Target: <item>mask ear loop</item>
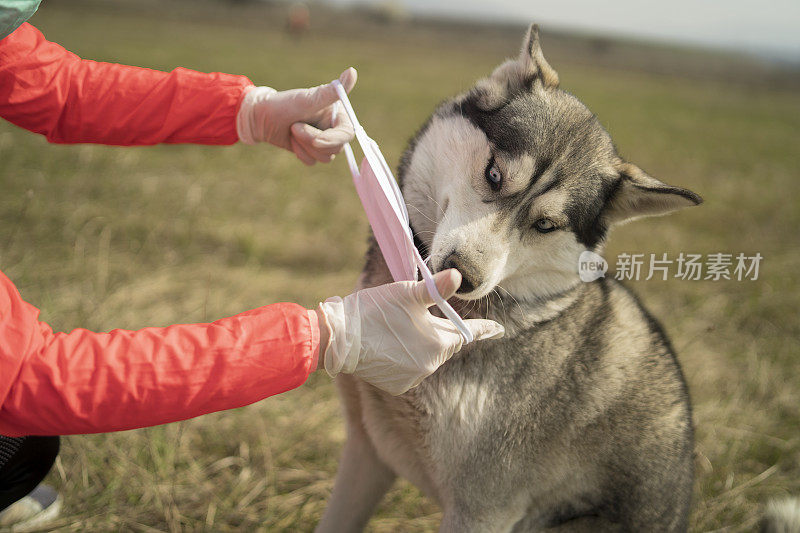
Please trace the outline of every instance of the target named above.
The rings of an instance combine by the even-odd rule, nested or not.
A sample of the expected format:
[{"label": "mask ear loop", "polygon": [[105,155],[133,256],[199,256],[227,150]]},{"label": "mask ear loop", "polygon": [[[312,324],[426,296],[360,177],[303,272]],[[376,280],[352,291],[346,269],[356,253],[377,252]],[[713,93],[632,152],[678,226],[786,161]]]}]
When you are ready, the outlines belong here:
[{"label": "mask ear loop", "polygon": [[418,249],[414,245],[413,251],[417,264],[422,276],[429,294],[433,299],[435,304],[442,312],[457,328],[465,343],[470,343],[474,341],[474,336],[463,320],[452,307],[439,293],[432,274],[419,253]]},{"label": "mask ear loop", "polygon": [[[433,275],[417,249],[413,244],[413,238],[410,231],[409,218],[406,205],[398,185],[376,142],[369,137],[358,121],[347,94],[339,80],[334,80],[332,83],[340,100],[332,109],[332,120],[336,119],[340,102],[344,109],[354,128],[355,135],[370,165],[381,169],[387,177],[398,204],[402,210],[407,227],[406,236],[409,241],[417,267],[422,276],[429,294],[433,299],[435,304],[442,312],[457,328],[465,343],[470,343],[474,340],[474,336],[463,320],[446,300],[440,295],[433,279]],[[344,146],[345,154],[353,179],[360,180],[361,176],[352,148],[348,142]]]},{"label": "mask ear loop", "polygon": [[[360,179],[360,171],[351,146],[349,142],[344,145],[344,150],[347,162],[351,173],[354,179]],[[337,103],[333,106],[331,120],[335,122],[341,102],[335,102]]]}]

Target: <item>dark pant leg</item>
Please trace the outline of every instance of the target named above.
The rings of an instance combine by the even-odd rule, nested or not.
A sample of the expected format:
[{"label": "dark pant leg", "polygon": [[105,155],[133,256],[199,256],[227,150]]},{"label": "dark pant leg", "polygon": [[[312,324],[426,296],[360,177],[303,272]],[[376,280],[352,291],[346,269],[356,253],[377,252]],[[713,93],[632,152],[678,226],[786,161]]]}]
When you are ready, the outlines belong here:
[{"label": "dark pant leg", "polygon": [[0,436],[0,510],[2,510],[31,492],[42,480],[46,476],[53,464],[58,454],[60,441],[58,437],[39,437],[35,436],[18,438],[13,438]]}]

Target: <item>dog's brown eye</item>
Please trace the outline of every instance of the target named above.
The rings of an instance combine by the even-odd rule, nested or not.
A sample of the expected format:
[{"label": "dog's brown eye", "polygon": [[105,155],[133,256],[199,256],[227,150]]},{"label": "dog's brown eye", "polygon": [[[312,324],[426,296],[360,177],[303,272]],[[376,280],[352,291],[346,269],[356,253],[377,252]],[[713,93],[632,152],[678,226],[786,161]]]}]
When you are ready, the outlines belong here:
[{"label": "dog's brown eye", "polygon": [[547,233],[552,231],[556,229],[555,223],[551,220],[547,218],[543,218],[538,220],[533,224],[536,230],[542,233]]},{"label": "dog's brown eye", "polygon": [[502,173],[496,163],[493,155],[485,170],[485,177],[492,191],[498,191],[502,186],[503,178]]}]

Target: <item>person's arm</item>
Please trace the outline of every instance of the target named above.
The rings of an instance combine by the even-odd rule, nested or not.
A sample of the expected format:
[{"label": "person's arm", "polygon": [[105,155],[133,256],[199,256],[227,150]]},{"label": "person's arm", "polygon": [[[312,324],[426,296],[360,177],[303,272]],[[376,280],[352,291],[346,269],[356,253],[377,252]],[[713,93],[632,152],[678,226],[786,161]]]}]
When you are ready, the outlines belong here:
[{"label": "person's arm", "polygon": [[179,325],[135,331],[115,330],[108,333],[96,333],[81,329],[66,333],[53,333],[48,325],[38,321],[38,309],[24,301],[9,280],[0,272],[0,435],[11,436],[92,433],[131,429],[182,420],[208,413],[247,405],[301,385],[316,367],[320,341],[317,314],[296,304],[284,303],[266,306],[208,324]]},{"label": "person's arm", "polygon": [[[116,330],[103,334],[79,329],[67,334],[53,332],[48,325],[38,321],[38,309],[22,300],[14,285],[0,272],[0,435],[14,436],[108,432],[162,424],[246,405],[299,386],[318,365],[333,377],[346,372],[392,394],[402,394],[420,383],[463,347],[461,335],[450,321],[431,315],[427,308],[434,304],[424,282],[399,282],[360,290],[343,298],[333,297],[320,304],[316,312],[294,304],[274,304],[208,324],[180,325],[134,331]],[[505,329],[492,320],[464,320],[476,340],[501,337]],[[460,273],[453,269],[437,273],[433,278],[443,299],[454,295],[461,281]]]},{"label": "person's arm", "polygon": [[243,95],[254,85],[247,77],[220,73],[205,74],[180,67],[168,73],[142,68],[85,60],[46,39],[35,27],[26,23],[0,41],[0,116],[21,127],[46,136],[49,141],[56,143],[98,143],[114,145],[148,145],[162,143],[232,144],[238,141],[236,118]]}]

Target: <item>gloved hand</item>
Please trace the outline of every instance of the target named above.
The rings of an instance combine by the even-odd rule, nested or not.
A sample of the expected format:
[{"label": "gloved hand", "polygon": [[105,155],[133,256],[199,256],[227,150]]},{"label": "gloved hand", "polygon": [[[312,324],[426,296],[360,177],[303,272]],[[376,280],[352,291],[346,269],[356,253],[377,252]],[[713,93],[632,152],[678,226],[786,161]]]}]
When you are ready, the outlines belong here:
[{"label": "gloved hand", "polygon": [[[336,119],[332,119],[333,109],[338,101],[337,93],[331,84],[305,89],[294,89],[280,92],[268,87],[256,87],[249,90],[243,98],[237,117],[237,131],[240,140],[246,144],[266,142],[293,152],[305,164],[312,165],[318,162],[330,162],[354,136],[353,128],[345,113],[337,113]],[[338,77],[346,91],[350,92],[356,83],[357,73],[351,66]]]},{"label": "gloved hand", "polygon": [[[426,290],[424,282],[407,282],[394,283],[358,291],[344,298],[333,297],[320,304],[321,317],[320,328],[328,326],[330,331],[329,344],[320,349],[326,371],[333,377],[340,372],[353,374],[363,380],[394,395],[399,395],[418,385],[462,347],[462,339],[456,328],[449,320],[433,316],[427,310],[434,302]],[[465,322],[477,340],[502,337],[505,331],[501,325],[491,320],[471,319]],[[461,283],[461,273],[451,268],[434,276],[439,293],[446,299],[454,295]]]}]

